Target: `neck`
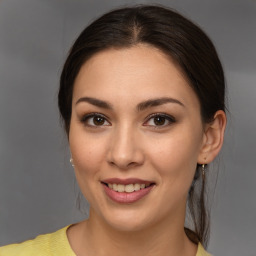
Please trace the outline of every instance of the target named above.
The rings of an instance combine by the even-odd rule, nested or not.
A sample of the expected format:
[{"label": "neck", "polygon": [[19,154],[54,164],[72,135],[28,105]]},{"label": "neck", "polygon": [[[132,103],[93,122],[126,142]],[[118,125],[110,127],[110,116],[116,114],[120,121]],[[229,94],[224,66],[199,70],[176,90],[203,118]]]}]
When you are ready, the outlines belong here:
[{"label": "neck", "polygon": [[[78,224],[74,228],[75,239],[69,239],[73,249],[78,256],[96,255],[101,256],[109,255],[116,256],[132,256],[143,255],[158,256],[162,255],[175,256],[180,255],[185,256],[196,255],[196,246],[189,240],[185,234],[183,225],[185,223],[179,220],[182,218],[174,219],[167,225],[166,221],[163,223],[158,223],[145,229],[134,231],[124,231],[115,229],[111,227],[103,221],[95,214],[91,214],[89,219]],[[70,234],[69,238],[72,238]]]}]

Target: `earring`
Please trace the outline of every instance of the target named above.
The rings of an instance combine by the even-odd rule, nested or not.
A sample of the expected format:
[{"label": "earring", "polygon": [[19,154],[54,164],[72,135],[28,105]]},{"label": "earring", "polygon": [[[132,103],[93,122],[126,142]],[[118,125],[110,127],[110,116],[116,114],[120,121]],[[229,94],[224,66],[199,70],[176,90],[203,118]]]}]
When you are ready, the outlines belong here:
[{"label": "earring", "polygon": [[206,164],[202,164],[201,168],[202,174],[202,179],[205,180],[205,174]]},{"label": "earring", "polygon": [[74,167],[73,158],[71,156],[70,161],[71,164],[73,168]]}]

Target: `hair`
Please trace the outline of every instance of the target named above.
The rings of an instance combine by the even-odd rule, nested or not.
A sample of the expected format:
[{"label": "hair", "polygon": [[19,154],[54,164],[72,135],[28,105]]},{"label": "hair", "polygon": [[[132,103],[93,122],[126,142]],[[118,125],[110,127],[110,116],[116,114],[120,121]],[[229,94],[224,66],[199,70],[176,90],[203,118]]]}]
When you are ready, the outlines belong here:
[{"label": "hair", "polygon": [[[223,69],[214,46],[206,34],[196,25],[175,11],[162,6],[148,5],[136,5],[138,6],[127,7],[111,11],[103,15],[83,30],[73,45],[70,51],[63,68],[60,80],[60,85],[58,99],[59,110],[62,117],[67,135],[69,134],[72,106],[72,98],[74,82],[79,72],[82,65],[91,57],[95,54],[101,51],[112,48],[120,49],[132,47],[141,44],[147,44],[160,50],[166,54],[178,66],[199,99],[202,122],[207,123],[212,121],[217,110],[221,110],[225,111],[225,82]],[[197,165],[193,182],[189,191],[187,202],[187,214],[190,214],[193,224],[193,229],[185,228],[185,231],[190,240],[195,243],[201,242],[205,247],[207,246],[209,231],[209,214],[205,202],[205,178],[200,178],[200,165]]]}]

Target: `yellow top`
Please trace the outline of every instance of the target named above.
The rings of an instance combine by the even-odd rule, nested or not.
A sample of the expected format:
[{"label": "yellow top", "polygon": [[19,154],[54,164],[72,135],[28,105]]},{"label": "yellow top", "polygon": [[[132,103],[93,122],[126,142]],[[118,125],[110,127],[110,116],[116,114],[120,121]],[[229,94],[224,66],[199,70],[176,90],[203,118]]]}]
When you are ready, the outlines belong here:
[{"label": "yellow top", "polygon": [[[35,239],[26,241],[22,243],[17,244],[13,244],[1,247],[0,248],[0,256],[58,256],[76,256],[70,246],[66,233],[66,231],[69,226],[67,226],[53,233],[41,235],[37,236]],[[212,256],[207,253],[204,249],[200,243],[198,249],[196,256]]]}]

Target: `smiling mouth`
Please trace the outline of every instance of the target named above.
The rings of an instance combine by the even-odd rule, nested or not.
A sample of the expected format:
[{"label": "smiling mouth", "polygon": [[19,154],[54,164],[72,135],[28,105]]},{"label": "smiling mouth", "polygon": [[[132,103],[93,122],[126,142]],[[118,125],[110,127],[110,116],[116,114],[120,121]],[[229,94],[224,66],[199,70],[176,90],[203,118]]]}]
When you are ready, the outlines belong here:
[{"label": "smiling mouth", "polygon": [[140,184],[139,183],[131,184],[123,185],[125,184],[106,183],[102,182],[103,184],[112,190],[117,192],[124,193],[122,192],[130,193],[144,189],[154,185],[154,183]]}]

